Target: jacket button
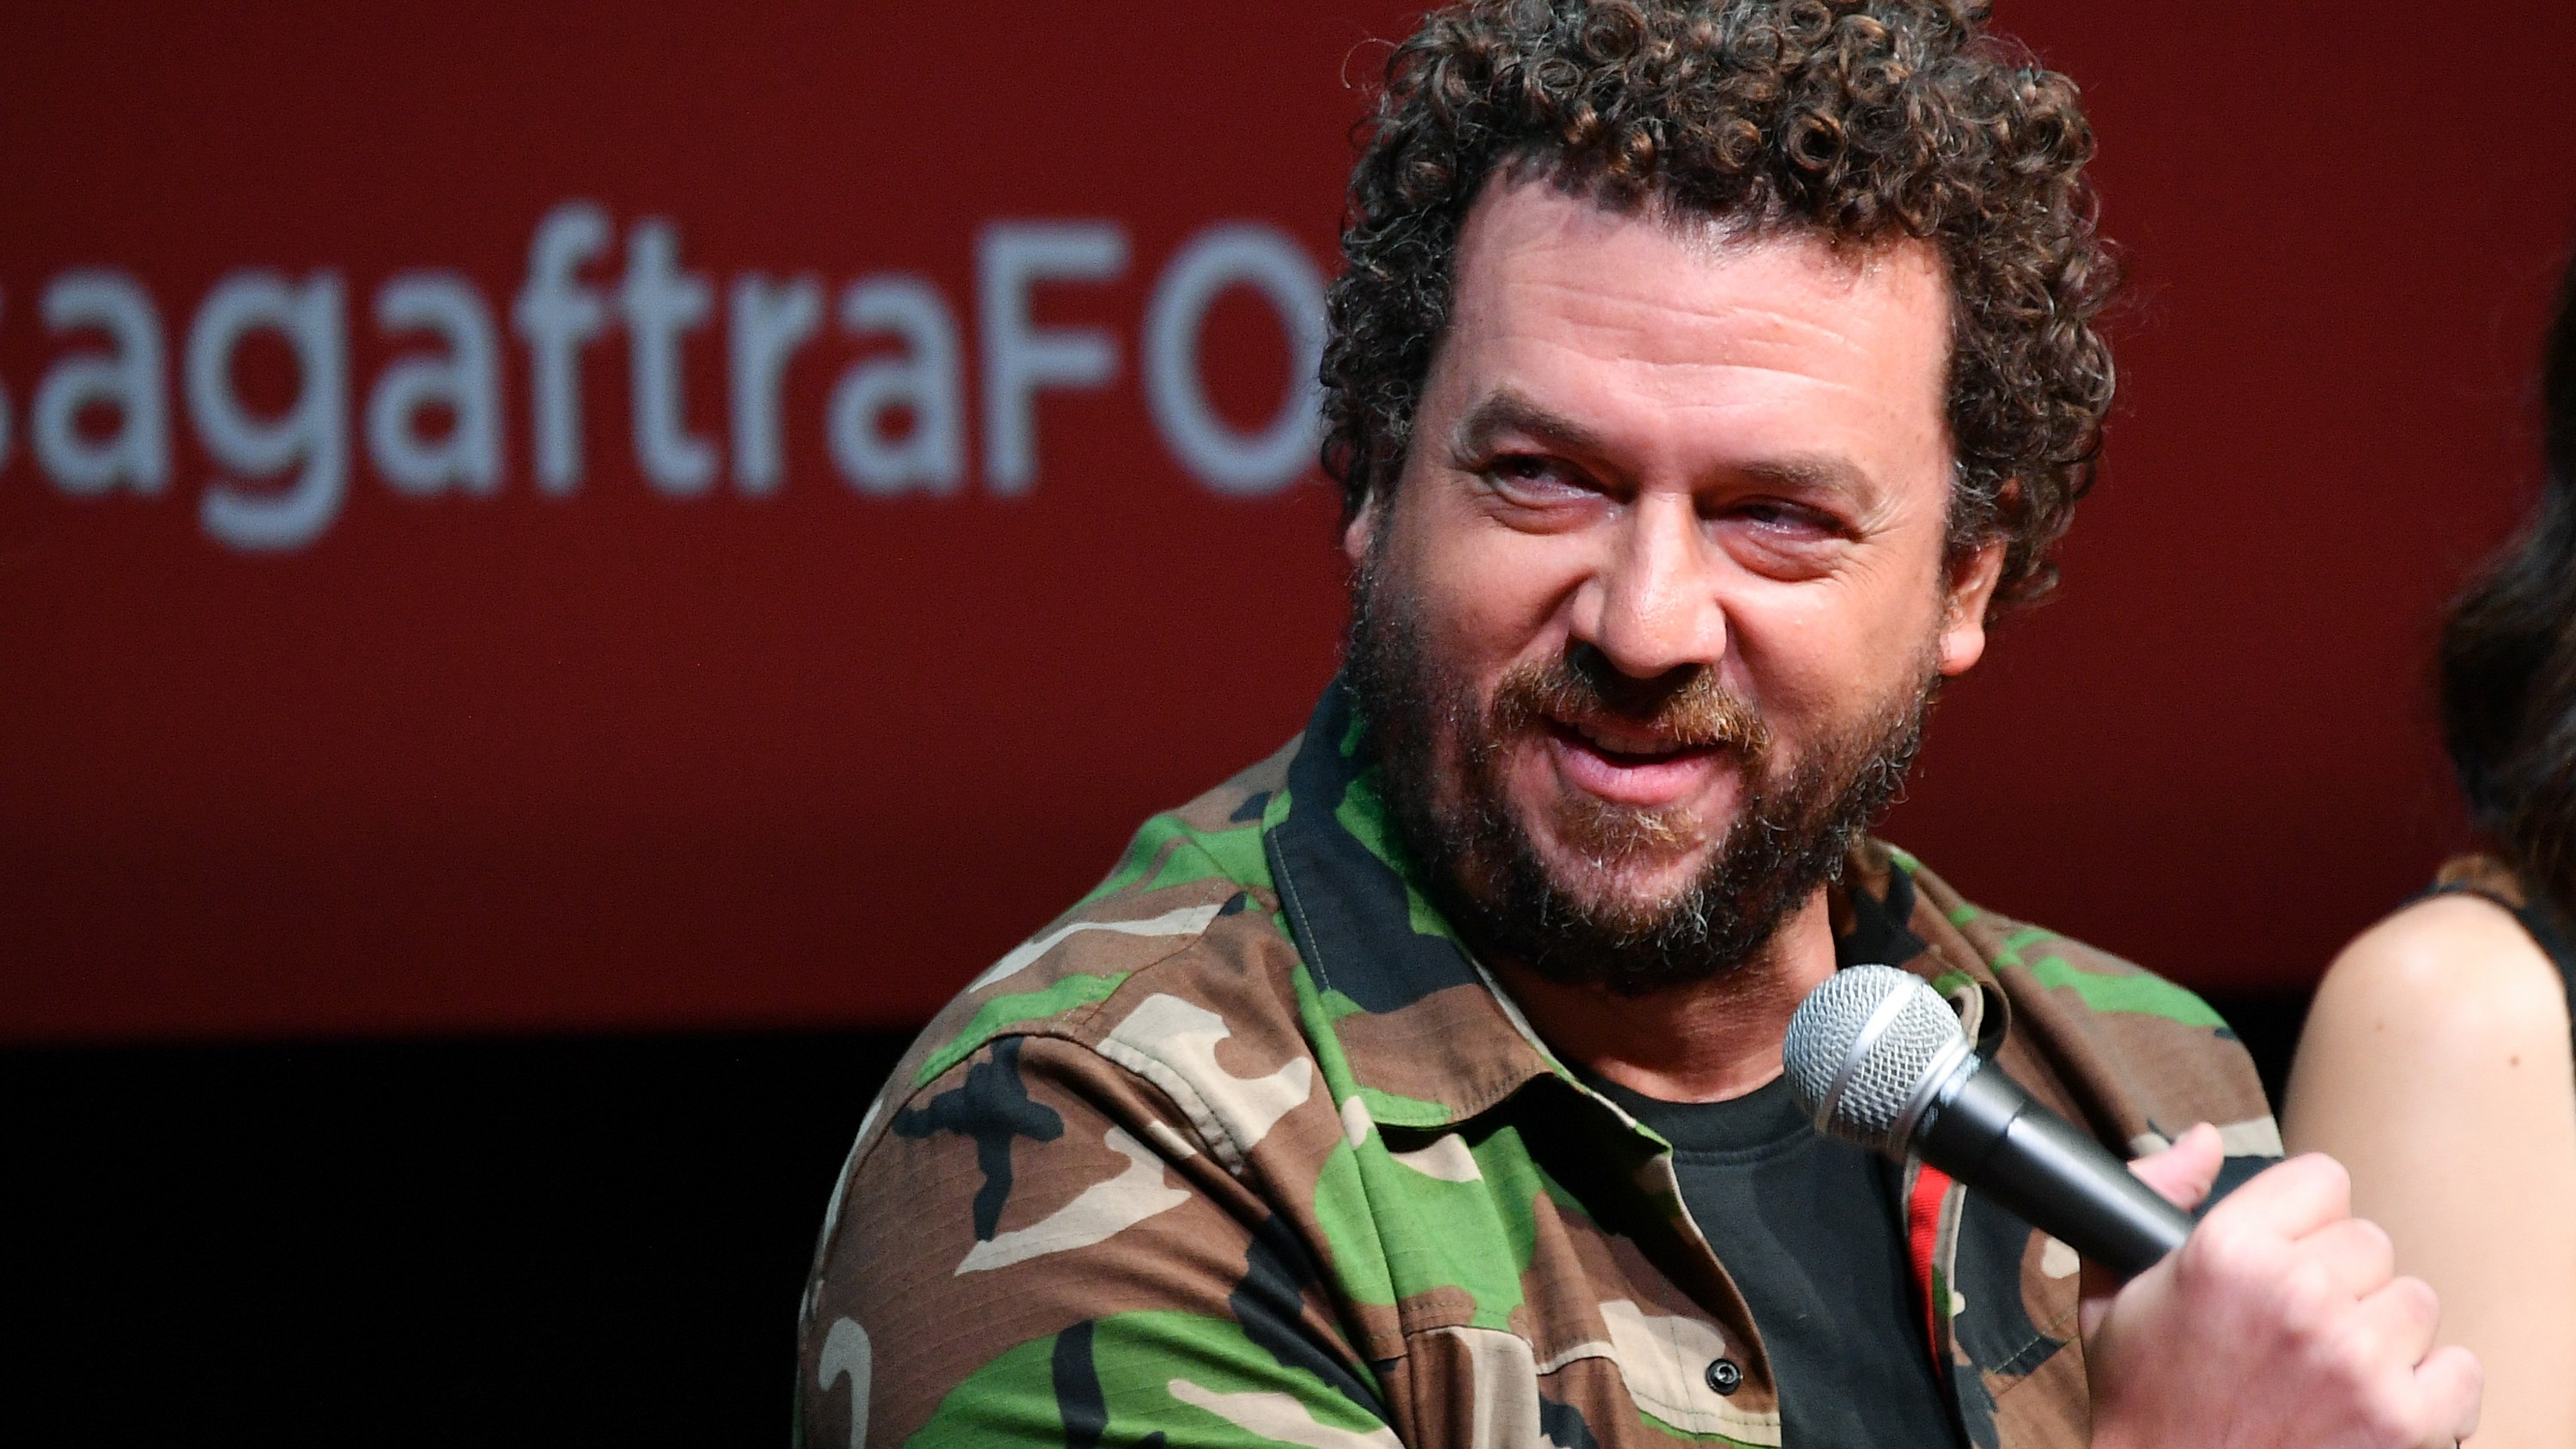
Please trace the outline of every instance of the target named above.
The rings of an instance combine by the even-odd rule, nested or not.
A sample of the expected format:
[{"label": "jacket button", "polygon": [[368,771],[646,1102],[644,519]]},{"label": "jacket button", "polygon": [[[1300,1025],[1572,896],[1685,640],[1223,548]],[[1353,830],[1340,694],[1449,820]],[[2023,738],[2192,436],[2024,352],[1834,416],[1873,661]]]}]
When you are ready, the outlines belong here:
[{"label": "jacket button", "polygon": [[1712,1361],[1706,1369],[1705,1378],[1708,1387],[1719,1394],[1731,1396],[1740,1387],[1743,1377],[1740,1367],[1731,1359],[1719,1358]]}]

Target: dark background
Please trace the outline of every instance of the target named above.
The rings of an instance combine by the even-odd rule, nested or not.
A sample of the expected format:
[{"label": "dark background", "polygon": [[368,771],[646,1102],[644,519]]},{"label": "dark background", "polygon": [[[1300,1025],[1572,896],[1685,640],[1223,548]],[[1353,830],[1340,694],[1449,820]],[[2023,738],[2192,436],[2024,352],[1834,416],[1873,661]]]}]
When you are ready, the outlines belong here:
[{"label": "dark background", "polygon": [[[939,1000],[1096,879],[1133,823],[1274,747],[1329,673],[1340,608],[1330,493],[1314,478],[1262,500],[1217,498],[1172,461],[1136,387],[1138,319],[1160,268],[1209,222],[1265,221],[1325,262],[1363,79],[1409,6],[634,7],[18,5],[0,21],[0,642],[0,1433],[15,1441],[774,1442],[786,1431],[792,1309],[830,1178],[879,1078]],[[2462,840],[2423,685],[2438,605],[2530,496],[2530,359],[2576,215],[2576,12],[2560,4],[2005,3],[1999,20],[2083,83],[2102,139],[2106,229],[2127,245],[2133,283],[2116,328],[2124,381],[2104,482],[2069,541],[2062,595],[2004,628],[1978,674],[1947,693],[1915,786],[1887,829],[1975,897],[2146,962],[2210,995],[2277,1075],[2315,972]],[[868,499],[835,479],[819,427],[835,374],[865,349],[826,330],[787,373],[788,481],[774,497],[660,498],[630,461],[623,349],[603,337],[585,361],[589,471],[575,498],[539,499],[529,479],[526,355],[506,326],[536,218],[571,197],[671,221],[718,292],[738,272],[926,275],[965,333],[971,468],[955,496]],[[385,277],[429,265],[471,278],[503,331],[506,469],[492,498],[400,498],[358,457],[342,516],[305,549],[245,556],[197,527],[207,459],[174,378],[191,317],[217,279],[249,266],[346,276],[353,411],[391,355],[367,308]],[[126,270],[156,299],[169,359],[174,478],[161,497],[69,498],[36,468],[27,414],[40,379],[74,344],[42,323],[45,284],[86,265]],[[1038,483],[1014,499],[983,483],[974,253],[988,223],[1107,218],[1130,238],[1123,278],[1040,290],[1041,323],[1106,328],[1123,354],[1111,388],[1044,399]],[[1284,341],[1269,312],[1237,295],[1210,315],[1202,368],[1220,409],[1248,428],[1278,404]],[[688,347],[691,427],[726,442],[720,324]],[[239,380],[266,407],[294,397],[293,368],[251,348]]]},{"label": "dark background", "polygon": [[[0,1055],[0,1129],[9,1144],[7,1246],[0,1263],[0,1433],[19,1443],[516,1444],[778,1445],[787,1435],[795,1309],[829,1187],[872,1094],[910,1038],[867,1031],[27,1050]],[[2215,998],[2268,1068],[2286,1063],[2301,997]]]}]

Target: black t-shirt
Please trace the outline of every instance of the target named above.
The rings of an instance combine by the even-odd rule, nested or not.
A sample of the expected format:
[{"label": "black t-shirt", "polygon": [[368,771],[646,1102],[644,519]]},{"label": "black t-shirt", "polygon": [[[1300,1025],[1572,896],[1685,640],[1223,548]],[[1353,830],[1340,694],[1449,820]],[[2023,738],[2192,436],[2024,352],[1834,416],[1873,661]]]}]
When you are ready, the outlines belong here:
[{"label": "black t-shirt", "polygon": [[1664,1103],[1598,1080],[1593,1084],[1673,1144],[1680,1187],[1689,1211],[1749,1305],[1775,1374],[1783,1411],[1784,1449],[1923,1449],[1927,1446],[1965,1446],[1934,1373],[1898,1208],[1899,1167],[1881,1157],[1820,1136],[1800,1112],[1785,1077],[1732,1102],[1696,1104]]}]

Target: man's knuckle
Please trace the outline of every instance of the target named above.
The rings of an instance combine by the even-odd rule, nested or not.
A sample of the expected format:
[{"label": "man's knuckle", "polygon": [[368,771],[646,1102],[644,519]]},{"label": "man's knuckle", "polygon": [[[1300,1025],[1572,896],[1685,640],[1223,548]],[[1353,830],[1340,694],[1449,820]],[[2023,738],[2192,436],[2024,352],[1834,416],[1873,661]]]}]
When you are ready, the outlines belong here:
[{"label": "man's knuckle", "polygon": [[2357,1408],[2356,1419],[2368,1442],[2403,1446],[2416,1444],[2422,1437],[2421,1426],[2424,1416],[2414,1395],[2390,1391],[2365,1394]]},{"label": "man's knuckle", "polygon": [[2396,1279],[2384,1291],[2389,1292],[2406,1325],[2419,1329],[2428,1328],[2439,1320],[2439,1294],[2423,1279],[2409,1276]]},{"label": "man's knuckle", "polygon": [[2304,1335],[2322,1335],[2337,1324],[2339,1312],[2349,1301],[2331,1272],[2311,1258],[2293,1262],[2279,1280],[2276,1301],[2283,1324]]},{"label": "man's knuckle", "polygon": [[2222,1223],[2212,1219],[2187,1239],[2177,1264],[2177,1275],[2204,1286],[2226,1288],[2256,1277],[2257,1245],[2254,1234],[2233,1221]]},{"label": "man's knuckle", "polygon": [[2349,1173],[2337,1159],[2325,1153],[2312,1151],[2303,1153],[2289,1159],[2283,1164],[2284,1168],[2310,1180],[2315,1185],[2330,1186],[2338,1182],[2349,1184]]}]

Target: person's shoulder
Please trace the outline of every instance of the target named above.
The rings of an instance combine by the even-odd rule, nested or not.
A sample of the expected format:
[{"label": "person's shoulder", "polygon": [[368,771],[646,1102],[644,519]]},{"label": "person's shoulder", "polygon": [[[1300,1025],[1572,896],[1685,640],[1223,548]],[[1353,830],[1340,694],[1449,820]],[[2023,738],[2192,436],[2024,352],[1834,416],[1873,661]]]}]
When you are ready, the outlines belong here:
[{"label": "person's shoulder", "polygon": [[1265,830],[1285,812],[1288,769],[1304,737],[1300,734],[1266,758],[1182,806],[1153,815],[1135,832],[1112,871],[1055,924],[1060,925],[1106,907],[1112,913],[1126,912],[1138,898],[1203,881],[1267,890],[1273,885],[1265,850]]},{"label": "person's shoulder", "polygon": [[2293,1145],[2330,1152],[2347,1163],[2370,1196],[2409,1217],[2449,1210],[2407,1205],[2419,1179],[2497,1181],[2536,1170],[2545,1159],[2562,1164],[2554,1191],[2564,1194],[2570,1071],[2576,1070],[2564,984],[2551,960],[2507,907],[2478,894],[2429,896],[2402,907],[2363,931],[2338,955],[2319,984],[2301,1034],[2285,1103],[2285,1122]]},{"label": "person's shoulder", "polygon": [[1888,853],[1908,872],[1921,903],[1930,907],[1935,919],[1989,965],[2010,996],[2051,1000],[2079,1015],[2133,1017],[2164,1023],[2197,1035],[2225,1030],[2224,1019],[2197,993],[2135,962],[2055,930],[1971,902],[1915,858],[1891,847]]},{"label": "person's shoulder", "polygon": [[1050,1037],[1116,1059],[1115,1035],[1138,1005],[1159,998],[1154,1019],[1173,1030],[1199,1029],[1213,1037],[1278,1036],[1296,1029],[1297,1011],[1291,978],[1296,958],[1266,860],[1262,830],[1283,789],[1294,740],[1279,753],[1176,809],[1153,816],[1139,829],[1115,869],[1079,902],[978,973],[932,1021],[896,1069],[887,1094],[896,1101],[928,1088],[1004,1037]]},{"label": "person's shoulder", "polygon": [[2462,892],[2427,897],[2404,906],[2363,931],[2336,957],[2319,986],[2314,1009],[2320,1028],[2342,1020],[2370,1033],[2382,1049],[2406,1051],[2415,1056],[2467,1060],[2522,1046],[2561,1046],[2570,1032],[2566,985],[2555,964],[2508,908],[2481,895]]},{"label": "person's shoulder", "polygon": [[2017,1073],[2040,1069],[2097,1120],[2115,1124],[2132,1150],[2151,1150],[2200,1120],[2214,1123],[2226,1135],[2230,1157],[2267,1160],[2280,1154],[2278,1131],[2250,1055],[2223,1016],[2195,991],[2129,959],[2047,927],[1972,903],[1913,856],[1891,849],[1891,859],[1906,870],[1916,895],[1912,929],[1938,952],[1971,954],[1985,963],[2005,1001],[2010,1033],[2000,1044]]},{"label": "person's shoulder", "polygon": [[1028,1383],[1045,1400],[1051,1338],[1059,1388],[1072,1352],[1088,1377],[1093,1326],[1183,1375],[1189,1354],[1241,1337],[1235,1292],[1260,1214],[1312,1196],[1330,1146],[1347,1141],[1302,1022],[1303,976],[1263,859],[1262,828],[1285,777],[1284,754],[1145,824],[1118,867],[1091,893],[977,974],[925,1030],[870,1103],[830,1196],[801,1317],[806,1412],[845,1413],[824,1403],[843,1367],[858,1364],[853,1402],[905,1432],[977,1434]]}]

